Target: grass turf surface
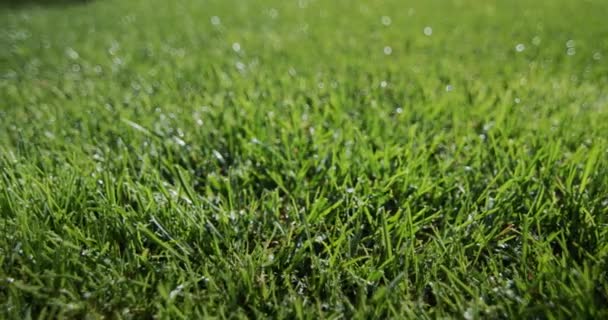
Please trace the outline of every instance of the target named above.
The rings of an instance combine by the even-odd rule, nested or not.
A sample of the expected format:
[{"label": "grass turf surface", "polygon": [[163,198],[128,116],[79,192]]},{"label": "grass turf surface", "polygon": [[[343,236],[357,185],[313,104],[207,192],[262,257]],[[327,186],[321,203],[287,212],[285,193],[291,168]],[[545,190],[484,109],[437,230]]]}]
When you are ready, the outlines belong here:
[{"label": "grass turf surface", "polygon": [[404,317],[509,318],[599,318],[608,316],[608,92],[608,29],[603,21],[608,5],[605,1],[425,1],[215,1],[102,1],[56,5],[40,2],[1,8],[0,69],[0,318],[42,317],[177,318],[217,317],[358,318]]}]

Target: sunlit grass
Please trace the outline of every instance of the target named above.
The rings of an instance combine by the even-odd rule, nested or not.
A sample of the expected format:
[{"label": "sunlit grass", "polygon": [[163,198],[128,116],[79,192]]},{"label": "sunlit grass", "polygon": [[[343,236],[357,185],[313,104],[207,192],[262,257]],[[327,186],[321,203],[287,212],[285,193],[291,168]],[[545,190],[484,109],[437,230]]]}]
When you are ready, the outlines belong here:
[{"label": "sunlit grass", "polygon": [[288,318],[604,318],[608,317],[608,31],[605,24],[606,1],[495,1],[229,1],[101,1],[48,6],[42,1],[0,9],[0,318],[179,318],[225,317]]}]

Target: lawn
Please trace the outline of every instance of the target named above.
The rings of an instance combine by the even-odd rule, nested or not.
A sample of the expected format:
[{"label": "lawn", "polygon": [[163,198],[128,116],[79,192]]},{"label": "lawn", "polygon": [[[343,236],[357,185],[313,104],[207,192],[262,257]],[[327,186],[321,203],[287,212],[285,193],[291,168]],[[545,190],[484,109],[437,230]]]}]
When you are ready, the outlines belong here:
[{"label": "lawn", "polygon": [[406,1],[289,0],[73,1],[32,0],[0,5],[0,318],[172,319],[223,318],[351,319],[420,318],[502,319],[608,319],[608,52],[607,1],[452,0]]}]

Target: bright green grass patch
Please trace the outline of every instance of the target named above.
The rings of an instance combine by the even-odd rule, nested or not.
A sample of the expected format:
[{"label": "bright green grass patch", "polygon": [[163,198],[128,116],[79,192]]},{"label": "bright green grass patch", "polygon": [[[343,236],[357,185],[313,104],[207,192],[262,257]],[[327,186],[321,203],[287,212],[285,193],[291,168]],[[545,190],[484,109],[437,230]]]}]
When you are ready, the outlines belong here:
[{"label": "bright green grass patch", "polygon": [[607,318],[608,312],[608,31],[604,21],[608,3],[604,1],[418,1],[101,1],[52,6],[42,2],[0,9],[0,318],[40,317],[179,318],[223,317],[320,318],[533,318]]}]

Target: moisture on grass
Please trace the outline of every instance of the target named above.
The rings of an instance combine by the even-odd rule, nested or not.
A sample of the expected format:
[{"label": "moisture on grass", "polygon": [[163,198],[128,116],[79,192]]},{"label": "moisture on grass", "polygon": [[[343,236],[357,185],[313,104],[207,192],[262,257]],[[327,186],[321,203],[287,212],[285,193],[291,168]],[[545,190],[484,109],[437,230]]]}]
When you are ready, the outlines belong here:
[{"label": "moisture on grass", "polygon": [[507,318],[608,318],[608,29],[605,22],[608,1],[445,0],[417,1],[224,0],[142,1],[98,0],[55,3],[40,1],[0,7],[0,318],[258,318]]}]

